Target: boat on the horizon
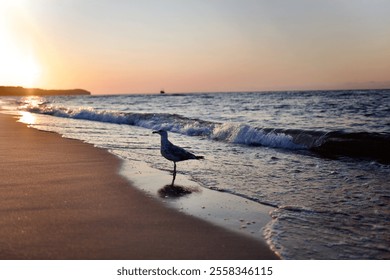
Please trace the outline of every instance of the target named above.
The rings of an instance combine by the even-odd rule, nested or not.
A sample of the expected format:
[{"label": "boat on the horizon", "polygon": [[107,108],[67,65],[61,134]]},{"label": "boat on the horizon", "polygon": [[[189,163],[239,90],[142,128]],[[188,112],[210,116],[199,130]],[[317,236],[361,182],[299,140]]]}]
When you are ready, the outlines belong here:
[{"label": "boat on the horizon", "polygon": [[165,92],[163,88],[161,91],[160,89],[160,94],[165,94]]}]

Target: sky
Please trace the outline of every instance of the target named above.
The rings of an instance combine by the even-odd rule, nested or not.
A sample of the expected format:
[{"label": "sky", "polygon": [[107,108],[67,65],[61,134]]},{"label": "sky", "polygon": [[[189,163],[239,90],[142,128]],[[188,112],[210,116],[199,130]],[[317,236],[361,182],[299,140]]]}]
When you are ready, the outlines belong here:
[{"label": "sky", "polygon": [[53,89],[84,88],[96,94],[131,93],[155,93],[163,89],[167,92],[203,92],[370,88],[390,88],[390,1],[382,0],[179,0],[0,0],[0,85],[48,88]]}]

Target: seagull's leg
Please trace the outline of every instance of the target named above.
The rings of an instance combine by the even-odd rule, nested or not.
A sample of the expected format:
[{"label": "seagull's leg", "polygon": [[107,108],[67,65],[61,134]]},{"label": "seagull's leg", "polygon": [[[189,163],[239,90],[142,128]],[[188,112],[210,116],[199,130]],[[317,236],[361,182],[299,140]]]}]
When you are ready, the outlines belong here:
[{"label": "seagull's leg", "polygon": [[172,184],[170,185],[174,186],[174,182],[176,177],[176,162],[174,162],[174,166],[173,177]]}]

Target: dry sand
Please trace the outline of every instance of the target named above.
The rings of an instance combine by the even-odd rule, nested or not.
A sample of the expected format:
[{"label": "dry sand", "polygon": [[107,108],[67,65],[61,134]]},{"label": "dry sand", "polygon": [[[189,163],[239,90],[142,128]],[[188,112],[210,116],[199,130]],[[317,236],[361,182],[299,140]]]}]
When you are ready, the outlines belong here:
[{"label": "dry sand", "polygon": [[0,114],[0,259],[198,259],[273,259],[277,258],[265,243],[224,229],[199,219],[178,212],[136,189],[125,179],[117,174],[121,164],[120,160],[106,151],[76,140],[65,139],[58,135],[29,128],[23,124],[17,123],[14,117]]}]

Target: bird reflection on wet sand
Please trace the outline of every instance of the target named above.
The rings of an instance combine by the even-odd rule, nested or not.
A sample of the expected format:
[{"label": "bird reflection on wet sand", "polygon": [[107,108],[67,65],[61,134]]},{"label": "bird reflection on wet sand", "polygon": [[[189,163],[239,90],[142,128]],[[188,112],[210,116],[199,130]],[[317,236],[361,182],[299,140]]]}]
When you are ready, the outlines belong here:
[{"label": "bird reflection on wet sand", "polygon": [[168,184],[158,190],[158,195],[162,198],[166,198],[175,199],[189,195],[193,193],[199,193],[201,189],[194,187],[187,187],[178,185],[174,185]]}]

